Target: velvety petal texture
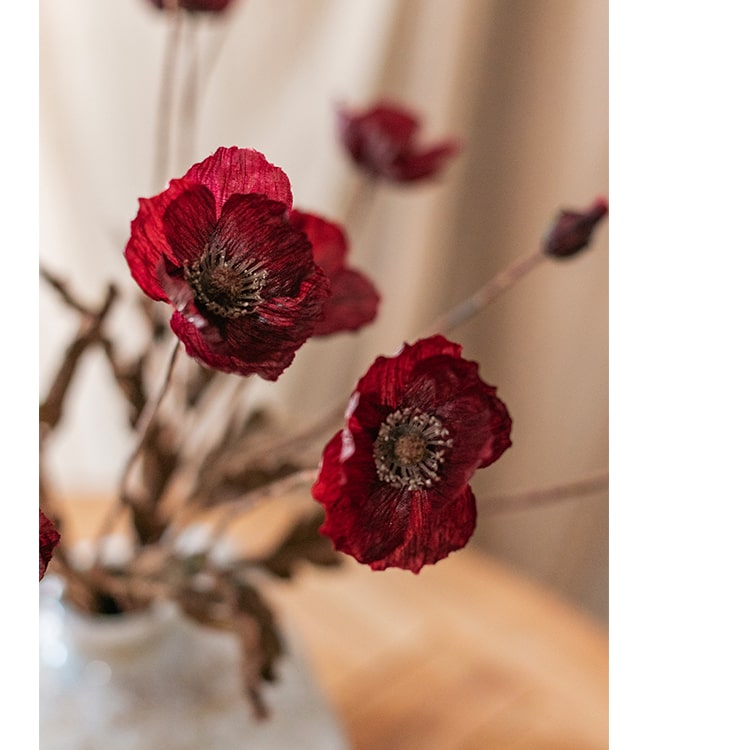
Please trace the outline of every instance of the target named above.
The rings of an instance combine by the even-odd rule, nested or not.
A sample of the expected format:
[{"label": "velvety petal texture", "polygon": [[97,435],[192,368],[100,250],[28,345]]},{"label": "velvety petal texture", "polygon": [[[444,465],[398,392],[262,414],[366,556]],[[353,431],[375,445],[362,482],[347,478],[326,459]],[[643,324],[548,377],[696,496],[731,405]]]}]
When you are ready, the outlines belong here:
[{"label": "velvety petal texture", "polygon": [[336,548],[377,569],[399,567],[417,572],[426,564],[433,564],[467,543],[476,525],[476,502],[468,483],[476,469],[494,463],[510,445],[511,417],[494,389],[479,378],[477,363],[462,359],[460,346],[438,335],[405,346],[394,358],[379,357],[360,380],[349,404],[345,428],[337,433],[324,449],[319,475],[312,489],[313,495],[327,510],[321,532],[331,538]]},{"label": "velvety petal texture", "polygon": [[435,176],[443,167],[446,161],[460,150],[456,140],[445,140],[427,147],[420,147],[415,143],[420,123],[415,115],[402,107],[388,102],[382,102],[359,114],[342,107],[337,108],[337,122],[339,139],[353,160],[359,167],[373,176],[397,182],[413,182]]},{"label": "velvety petal texture", "polygon": [[60,539],[60,535],[52,522],[40,509],[39,512],[39,580],[41,580],[45,573],[54,551]]},{"label": "velvety petal texture", "polygon": [[134,278],[148,296],[173,305],[172,330],[185,345],[188,354],[211,368],[244,376],[254,374],[273,381],[290,365],[298,348],[317,330],[330,294],[331,282],[313,258],[313,246],[300,223],[291,221],[292,194],[287,176],[256,150],[233,148],[219,148],[213,155],[190,168],[183,178],[172,180],[166,190],[153,198],[141,199],[124,254]]},{"label": "velvety petal texture", "polygon": [[312,244],[313,258],[329,279],[331,287],[331,297],[326,301],[323,319],[316,324],[313,336],[325,336],[344,331],[355,331],[374,320],[377,314],[380,296],[372,281],[362,273],[347,266],[348,243],[343,228],[316,215],[295,210],[291,212],[290,223],[305,233]]}]

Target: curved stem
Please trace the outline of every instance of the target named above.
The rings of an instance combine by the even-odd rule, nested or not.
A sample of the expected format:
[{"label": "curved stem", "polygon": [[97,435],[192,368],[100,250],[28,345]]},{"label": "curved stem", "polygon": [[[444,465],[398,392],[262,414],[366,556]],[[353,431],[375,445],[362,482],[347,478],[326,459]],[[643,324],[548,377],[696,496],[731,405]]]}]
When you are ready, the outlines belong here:
[{"label": "curved stem", "polygon": [[131,504],[126,491],[129,475],[149,435],[158,408],[167,392],[171,380],[180,346],[178,339],[174,346],[167,366],[167,370],[161,388],[153,396],[144,408],[136,427],[138,438],[136,445],[127,462],[120,482],[119,495],[120,501],[126,504]]},{"label": "curved stem", "polygon": [[127,495],[127,482],[131,471],[148,437],[153,424],[156,413],[166,393],[171,380],[180,344],[179,339],[175,343],[160,390],[153,395],[142,411],[136,427],[137,439],[136,445],[129,457],[122,474],[118,494],[118,501],[107,513],[96,537],[100,543],[98,547],[97,560],[98,565],[101,550],[101,540],[112,531],[121,513],[128,507],[132,506],[133,500]]},{"label": "curved stem", "polygon": [[509,288],[521,278],[547,258],[542,250],[537,250],[516,260],[499,272],[482,286],[471,296],[449,311],[441,315],[425,328],[419,338],[436,333],[444,333],[453,329],[478,313],[498,296]]},{"label": "curved stem", "polygon": [[169,24],[168,35],[163,64],[158,98],[155,142],[156,146],[153,178],[155,190],[159,191],[163,190],[168,177],[169,161],[169,151],[171,128],[171,112],[175,85],[174,81],[177,64],[182,23],[182,14],[175,3],[165,3]]},{"label": "curved stem", "polygon": [[268,485],[249,492],[242,497],[221,506],[222,510],[221,516],[215,523],[207,546],[207,550],[211,549],[225,533],[233,521],[243,514],[265,501],[284,494],[294,489],[301,484],[311,483],[317,478],[318,468],[306,468],[275,481]]},{"label": "curved stem", "polygon": [[184,40],[188,58],[187,68],[180,107],[180,121],[178,149],[178,165],[180,169],[187,169],[190,164],[194,155],[196,126],[198,110],[199,45],[198,45],[196,24],[198,19],[187,18],[186,38]]},{"label": "curved stem", "polygon": [[343,217],[342,222],[347,229],[347,232],[352,233],[350,227],[357,228],[364,226],[364,222],[369,208],[373,203],[373,199],[378,184],[377,179],[369,176],[358,177],[354,190],[349,193],[347,203],[343,213]]},{"label": "curved stem", "polygon": [[609,478],[608,471],[604,470],[585,478],[571,482],[548,487],[505,494],[480,500],[480,506],[483,513],[489,513],[533,508],[559,501],[573,499],[578,497],[607,491],[609,486]]}]

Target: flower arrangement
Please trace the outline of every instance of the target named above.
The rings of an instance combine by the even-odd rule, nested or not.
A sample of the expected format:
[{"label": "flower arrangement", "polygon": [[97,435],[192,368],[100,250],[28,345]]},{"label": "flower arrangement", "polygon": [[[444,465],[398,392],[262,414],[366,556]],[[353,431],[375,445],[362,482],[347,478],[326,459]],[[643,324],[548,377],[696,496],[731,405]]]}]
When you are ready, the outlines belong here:
[{"label": "flower arrangement", "polygon": [[[244,645],[246,691],[259,716],[265,713],[261,683],[272,678],[283,644],[256,573],[292,578],[300,562],[333,567],[346,554],[377,571],[394,566],[416,573],[466,546],[477,525],[477,505],[470,483],[475,472],[497,461],[511,447],[512,411],[450,336],[451,330],[486,307],[496,297],[540,264],[570,258],[584,249],[608,211],[607,200],[598,197],[589,208],[560,211],[536,249],[487,281],[475,294],[434,321],[413,341],[394,340],[394,354],[377,356],[349,394],[314,428],[280,435],[271,413],[262,407],[249,408],[234,394],[249,377],[275,382],[293,365],[296,354],[309,339],[356,332],[374,320],[385,299],[365,270],[349,266],[347,226],[296,206],[287,174],[253,148],[222,144],[155,195],[140,199],[124,250],[123,278],[107,289],[102,303],[96,310],[79,301],[73,275],[63,278],[42,268],[42,278],[80,318],[80,328],[66,350],[40,406],[40,581],[49,566],[64,579],[67,601],[84,612],[113,615],[144,609],[159,598],[172,600],[194,621],[236,633]],[[67,542],[65,519],[45,478],[44,450],[64,416],[67,397],[83,357],[95,348],[103,352],[128,409],[134,440],[111,511],[99,532],[93,557],[82,565]],[[383,101],[360,113],[340,105],[335,112],[341,151],[369,186],[426,182],[438,176],[461,152],[457,139],[420,146],[418,116],[398,103]],[[258,556],[237,555],[218,562],[214,553],[231,523],[242,513],[297,487],[310,487],[310,502],[271,549]],[[128,272],[143,294],[141,309],[145,334],[140,352],[125,356],[107,328]],[[170,17],[225,13],[232,1],[150,0]],[[107,540],[124,517],[131,547],[125,560],[108,557]],[[184,550],[184,532],[209,513],[212,527],[199,549]],[[222,401],[225,409],[217,428],[200,433],[199,422],[209,408]],[[188,424],[202,437],[187,449],[182,436]],[[313,463],[306,457],[321,439],[326,443]]]}]

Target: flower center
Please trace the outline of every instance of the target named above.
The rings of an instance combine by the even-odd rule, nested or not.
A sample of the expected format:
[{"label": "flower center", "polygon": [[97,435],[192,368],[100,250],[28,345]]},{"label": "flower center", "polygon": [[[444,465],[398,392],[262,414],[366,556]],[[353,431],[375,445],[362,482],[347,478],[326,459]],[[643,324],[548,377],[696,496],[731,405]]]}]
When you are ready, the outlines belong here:
[{"label": "flower center", "polygon": [[453,446],[448,431],[439,419],[416,408],[406,407],[392,412],[381,425],[373,449],[373,453],[377,474],[379,479],[395,486],[413,490],[431,486],[441,480],[438,471],[445,459],[445,449]]},{"label": "flower center", "polygon": [[252,313],[262,301],[261,292],[265,285],[268,273],[261,264],[249,256],[235,256],[227,259],[225,250],[222,246],[211,242],[205,248],[202,255],[191,263],[184,266],[185,279],[193,290],[198,301],[210,312],[225,318],[236,318]]}]

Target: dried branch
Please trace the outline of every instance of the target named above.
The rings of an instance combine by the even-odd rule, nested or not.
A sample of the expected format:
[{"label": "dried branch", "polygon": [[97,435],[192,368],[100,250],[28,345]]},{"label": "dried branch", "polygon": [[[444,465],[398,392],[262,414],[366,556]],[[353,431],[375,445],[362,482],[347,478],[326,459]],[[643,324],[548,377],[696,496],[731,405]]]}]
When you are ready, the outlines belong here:
[{"label": "dried branch", "polygon": [[131,408],[129,417],[131,426],[135,427],[147,401],[144,383],[144,371],[147,354],[143,354],[128,364],[123,364],[116,359],[113,343],[109,339],[103,338],[101,344],[114,378],[121,391],[129,403]]},{"label": "dried branch", "polygon": [[606,492],[609,486],[609,480],[608,471],[602,471],[586,478],[567,483],[555,485],[550,487],[510,493],[482,499],[480,503],[483,513],[490,513],[531,508],[536,507],[563,500],[568,500],[587,495]]},{"label": "dried branch", "polygon": [[39,419],[46,427],[45,434],[55,428],[61,419],[66,395],[81,358],[87,349],[101,340],[104,322],[117,296],[117,291],[114,285],[108,285],[105,300],[97,311],[88,310],[73,298],[62,281],[53,276],[47,271],[41,270],[42,277],[60,293],[64,301],[84,316],[79,331],[75,338],[67,348],[62,361],[45,400],[40,406]]},{"label": "dried branch", "polygon": [[241,669],[243,684],[258,719],[268,716],[268,710],[262,698],[260,686],[263,681],[273,681],[275,677],[274,665],[283,650],[274,615],[265,603],[255,588],[247,581],[233,576],[227,571],[204,570],[200,589],[189,584],[182,587],[177,594],[177,600],[186,615],[201,624],[231,632],[238,636],[242,653]]},{"label": "dried branch", "polygon": [[[299,520],[282,540],[274,552],[257,562],[260,567],[277,576],[284,579],[291,579],[298,564],[302,562],[308,562],[318,566],[331,567],[341,564],[342,558],[335,550],[330,539],[320,534],[319,529],[324,519],[324,513],[320,511]],[[238,561],[239,565],[243,565],[243,561]]]}]

